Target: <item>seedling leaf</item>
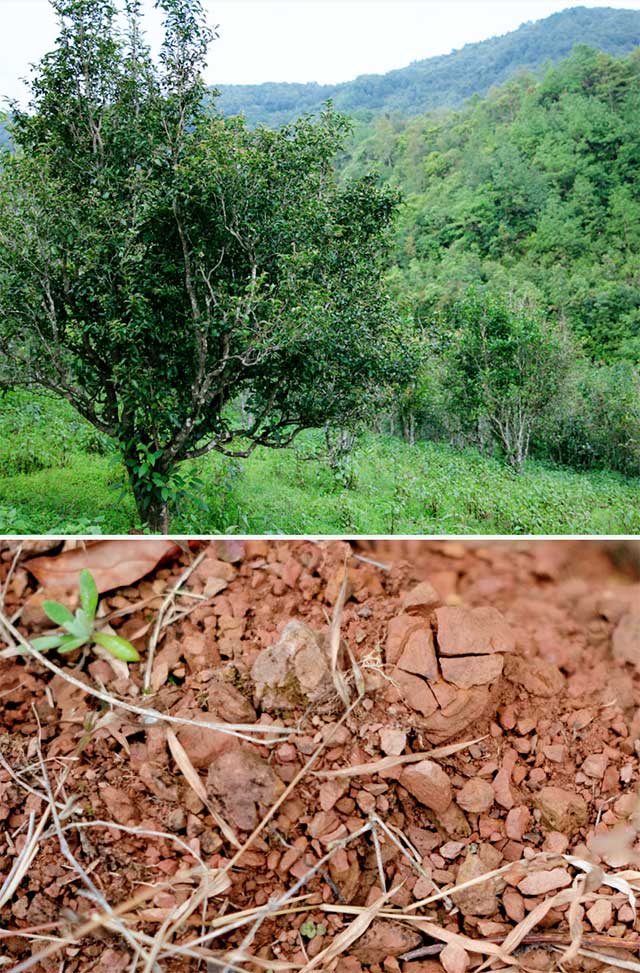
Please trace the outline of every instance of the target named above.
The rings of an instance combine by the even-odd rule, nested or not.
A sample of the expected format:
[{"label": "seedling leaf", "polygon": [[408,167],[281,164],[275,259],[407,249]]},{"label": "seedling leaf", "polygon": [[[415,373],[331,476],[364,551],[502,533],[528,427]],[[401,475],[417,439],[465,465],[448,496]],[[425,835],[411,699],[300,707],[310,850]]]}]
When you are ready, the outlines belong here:
[{"label": "seedling leaf", "polygon": [[80,574],[79,583],[80,598],[82,610],[93,620],[96,612],[98,601],[98,592],[95,580],[89,570],[83,569]]},{"label": "seedling leaf", "polygon": [[101,632],[95,632],[92,637],[94,642],[103,647],[115,657],[126,662],[134,662],[139,660],[139,654],[133,645],[125,639],[119,636]]},{"label": "seedling leaf", "polygon": [[53,635],[51,636],[44,636],[31,640],[31,647],[38,651],[45,651],[51,649],[58,648],[61,643],[62,637]]},{"label": "seedling leaf", "polygon": [[42,607],[48,618],[56,624],[65,627],[74,620],[74,616],[68,608],[60,603],[55,601],[44,601]]}]

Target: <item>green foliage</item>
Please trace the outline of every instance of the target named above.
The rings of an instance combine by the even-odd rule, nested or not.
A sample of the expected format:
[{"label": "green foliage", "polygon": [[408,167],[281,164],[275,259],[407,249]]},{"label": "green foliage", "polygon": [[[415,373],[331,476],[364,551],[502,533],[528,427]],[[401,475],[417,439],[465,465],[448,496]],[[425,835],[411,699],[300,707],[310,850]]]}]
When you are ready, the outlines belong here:
[{"label": "green foliage", "polygon": [[[403,533],[464,534],[491,533],[575,533],[577,525],[587,533],[640,533],[640,480],[601,470],[578,473],[530,458],[517,478],[504,463],[473,448],[418,441],[413,447],[394,436],[362,432],[349,456],[356,487],[346,489],[337,481],[327,459],[308,459],[312,454],[322,456],[325,444],[324,430],[304,432],[295,451],[259,449],[247,460],[239,461],[212,454],[186,464],[202,481],[201,506],[185,499],[175,511],[173,521],[176,533],[335,534]],[[88,533],[97,523],[103,533],[125,534],[139,523],[131,491],[121,497],[120,488],[126,481],[124,470],[102,455],[75,453],[64,467],[54,467],[27,474],[0,476],[0,533],[43,533],[50,524],[55,534]],[[19,433],[11,438],[19,449]]]},{"label": "green foliage", "polygon": [[590,367],[583,364],[574,369],[566,392],[561,402],[548,415],[538,431],[534,447],[537,454],[577,468],[613,469],[632,476],[640,476],[640,371],[628,362],[619,362],[609,366]]},{"label": "green foliage", "polygon": [[15,473],[28,473],[51,467],[61,467],[67,465],[75,453],[93,453],[99,455],[107,455],[113,451],[113,445],[107,436],[97,430],[85,420],[65,401],[53,396],[36,396],[26,391],[17,390],[0,395],[0,468],[6,476]]},{"label": "green foliage", "polygon": [[453,306],[448,315],[451,332],[446,353],[446,384],[449,402],[462,428],[467,431],[487,426],[504,451],[509,464],[519,473],[528,454],[531,437],[541,420],[562,397],[570,360],[570,351],[566,341],[557,328],[548,325],[533,311],[524,307],[510,305],[500,298],[472,291],[464,301]]},{"label": "green foliage", "polygon": [[310,940],[318,936],[326,935],[327,927],[324,923],[317,924],[312,920],[308,920],[300,925],[299,930],[302,936]]},{"label": "green foliage", "polygon": [[621,60],[580,46],[566,60],[539,79],[523,74],[458,113],[412,119],[384,118],[358,132],[341,164],[345,178],[375,167],[382,182],[403,190],[407,200],[398,229],[394,265],[389,279],[396,295],[413,300],[417,321],[429,328],[434,312],[462,298],[469,287],[490,285],[493,291],[539,307],[544,315],[568,327],[591,360],[610,362],[622,358],[640,362],[640,204],[634,189],[639,179],[640,137],[637,121],[640,104],[640,53]]},{"label": "green foliage", "polygon": [[[64,396],[96,428],[110,437],[121,452],[140,518],[155,530],[166,530],[168,504],[183,497],[189,486],[175,469],[184,460],[215,451],[246,455],[259,445],[282,448],[302,429],[330,420],[349,422],[379,407],[387,393],[412,365],[401,353],[401,326],[381,279],[398,194],[366,177],[338,186],[331,163],[347,132],[347,122],[328,109],[316,123],[305,119],[278,132],[250,130],[239,120],[221,118],[206,97],[201,75],[210,39],[199,0],[158,0],[165,19],[165,39],[157,65],[142,40],[139,4],[133,0],[54,0],[61,28],[56,49],[42,60],[32,82],[32,102],[27,113],[13,106],[14,155],[6,153],[0,180],[0,353],[0,384],[36,384]],[[234,404],[240,396],[246,405],[240,422]],[[117,14],[128,13],[128,28],[121,32]]]},{"label": "green foliage", "polygon": [[140,657],[136,649],[128,640],[116,635],[96,630],[95,619],[98,603],[98,591],[94,578],[86,568],[79,574],[79,590],[80,606],[73,615],[65,605],[55,601],[44,601],[42,607],[48,618],[64,630],[66,634],[39,637],[31,641],[32,647],[39,651],[57,650],[60,655],[68,654],[88,644],[96,644],[104,648],[115,658],[128,662],[138,661]]},{"label": "green foliage", "polygon": [[585,44],[617,56],[631,52],[640,42],[640,11],[622,9],[571,7],[539,21],[524,24],[517,30],[479,43],[469,44],[451,54],[414,62],[410,66],[381,75],[363,75],[350,82],[334,85],[275,83],[222,86],[220,104],[226,115],[245,114],[249,124],[263,123],[275,127],[289,122],[305,113],[319,112],[325,100],[333,99],[337,109],[360,118],[367,118],[382,113],[400,112],[406,116],[436,109],[458,107],[472,95],[481,95],[524,70],[534,71],[567,57],[576,44]]}]

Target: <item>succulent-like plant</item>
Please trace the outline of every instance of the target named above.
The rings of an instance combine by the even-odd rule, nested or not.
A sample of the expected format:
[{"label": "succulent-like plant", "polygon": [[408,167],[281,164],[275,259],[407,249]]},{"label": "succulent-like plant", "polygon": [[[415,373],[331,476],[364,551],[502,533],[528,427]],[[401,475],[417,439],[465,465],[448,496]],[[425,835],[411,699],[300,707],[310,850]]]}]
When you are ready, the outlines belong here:
[{"label": "succulent-like plant", "polygon": [[64,605],[55,601],[44,601],[42,607],[49,619],[65,630],[66,634],[39,637],[31,641],[32,647],[40,652],[55,649],[61,654],[67,654],[87,644],[96,644],[101,646],[116,658],[128,662],[138,661],[140,657],[134,646],[127,640],[119,636],[95,630],[95,619],[98,602],[98,590],[92,574],[86,569],[79,575],[79,584],[80,606],[74,614]]}]

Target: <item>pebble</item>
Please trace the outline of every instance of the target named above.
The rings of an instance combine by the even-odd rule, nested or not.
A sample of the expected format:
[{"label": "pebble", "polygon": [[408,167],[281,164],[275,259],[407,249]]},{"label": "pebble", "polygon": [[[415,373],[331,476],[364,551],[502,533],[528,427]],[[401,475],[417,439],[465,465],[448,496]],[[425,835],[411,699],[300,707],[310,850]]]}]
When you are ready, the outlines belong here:
[{"label": "pebble", "polygon": [[[452,894],[452,898],[464,916],[492,916],[497,912],[498,908],[495,879],[491,879],[477,885]],[[502,859],[501,854],[491,846],[483,843],[477,847],[477,851],[470,848],[464,861],[459,868],[456,877],[456,883],[460,884],[479,877],[498,868]]]},{"label": "pebble", "polygon": [[405,748],[407,740],[407,734],[403,730],[389,727],[385,727],[379,732],[381,750],[387,755],[398,755],[402,754]]},{"label": "pebble", "polygon": [[613,633],[612,640],[612,646],[614,657],[624,663],[630,663],[640,674],[640,607],[635,605],[623,615]]},{"label": "pebble", "polygon": [[457,794],[456,799],[457,804],[465,811],[473,813],[482,813],[488,811],[494,803],[494,791],[490,782],[479,777],[475,777],[468,780]]},{"label": "pebble", "polygon": [[572,883],[572,877],[566,868],[557,868],[546,871],[540,871],[532,872],[523,878],[518,884],[518,888],[524,895],[533,896],[542,895],[554,890],[566,887]]},{"label": "pebble", "polygon": [[440,954],[440,962],[446,973],[465,973],[470,963],[470,958],[466,950],[456,943],[447,943]]},{"label": "pebble", "polygon": [[583,763],[581,767],[582,772],[589,777],[599,779],[603,779],[608,764],[608,760],[605,754],[601,753],[595,753],[588,756]]},{"label": "pebble", "polygon": [[597,932],[602,932],[608,926],[612,919],[613,910],[611,901],[608,899],[598,899],[587,911],[586,915],[593,929]]},{"label": "pebble", "polygon": [[415,948],[421,944],[422,936],[417,932],[398,922],[391,920],[378,920],[373,922],[361,937],[351,946],[349,951],[350,955],[365,965],[370,965],[382,962],[387,956],[398,956]]},{"label": "pebble", "polygon": [[548,786],[541,789],[535,802],[541,812],[542,822],[555,831],[560,831],[568,836],[572,836],[581,827],[587,823],[588,817],[588,808],[582,797],[573,791],[569,791],[555,786]]},{"label": "pebble", "polygon": [[531,823],[531,814],[526,806],[522,805],[513,808],[508,812],[505,824],[505,832],[507,837],[516,841],[520,841],[529,828]]},{"label": "pebble", "polygon": [[404,768],[399,778],[401,784],[421,803],[438,813],[446,811],[452,801],[452,790],[448,775],[438,764],[431,760],[425,759],[414,765]]},{"label": "pebble", "polygon": [[440,605],[442,600],[431,583],[425,580],[410,590],[403,599],[403,610],[409,613],[427,615],[431,614],[432,610]]}]

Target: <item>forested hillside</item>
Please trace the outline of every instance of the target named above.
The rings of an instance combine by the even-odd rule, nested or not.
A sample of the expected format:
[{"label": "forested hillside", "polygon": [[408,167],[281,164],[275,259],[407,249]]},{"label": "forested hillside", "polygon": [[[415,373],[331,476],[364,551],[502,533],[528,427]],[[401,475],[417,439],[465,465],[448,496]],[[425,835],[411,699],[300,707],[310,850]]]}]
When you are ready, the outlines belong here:
[{"label": "forested hillside", "polygon": [[226,115],[244,114],[250,124],[281,125],[304,113],[319,111],[326,99],[333,99],[336,108],[348,114],[364,117],[372,113],[398,111],[406,115],[415,115],[436,109],[458,107],[473,94],[485,95],[492,86],[499,85],[519,72],[537,70],[550,61],[555,63],[568,56],[574,46],[581,43],[617,56],[627,54],[640,44],[640,11],[604,7],[598,8],[573,7],[538,21],[524,24],[516,31],[478,43],[470,44],[450,54],[414,62],[410,66],[381,75],[363,75],[352,81],[335,85],[277,83],[220,86],[220,107]]},{"label": "forested hillside", "polygon": [[620,60],[580,46],[564,63],[548,71],[542,80],[519,75],[483,100],[475,99],[460,112],[409,119],[389,114],[359,129],[342,164],[345,175],[376,169],[383,181],[401,187],[406,197],[399,224],[393,278],[399,295],[417,309],[417,318],[427,322],[435,309],[462,295],[472,285],[491,284],[496,293],[519,296],[570,328],[593,360],[609,361],[624,358],[640,361],[640,195],[638,190],[640,161],[640,51]]}]

